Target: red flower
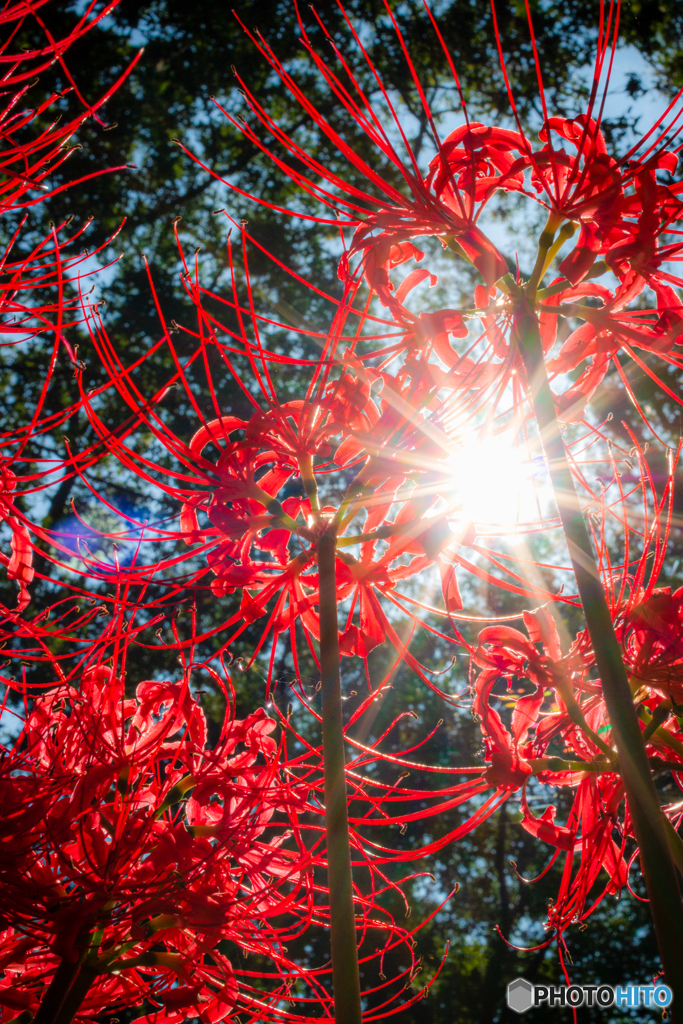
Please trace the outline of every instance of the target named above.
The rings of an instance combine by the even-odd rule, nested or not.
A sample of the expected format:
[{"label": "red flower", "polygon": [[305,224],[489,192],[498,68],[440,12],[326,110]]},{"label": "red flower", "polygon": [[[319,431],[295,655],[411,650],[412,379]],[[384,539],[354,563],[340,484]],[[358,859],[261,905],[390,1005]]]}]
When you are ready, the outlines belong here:
[{"label": "red flower", "polygon": [[[580,634],[568,654],[563,658],[552,618],[546,610],[524,614],[529,637],[508,627],[496,626],[481,631],[474,661],[483,668],[476,681],[474,709],[480,720],[489,767],[484,778],[501,794],[521,793],[522,828],[567,857],[558,895],[549,909],[548,926],[558,936],[573,921],[586,919],[606,893],[617,892],[627,884],[632,835],[628,808],[612,745],[610,726],[599,682],[588,678],[594,671],[594,661],[587,634]],[[683,592],[655,591],[653,595],[624,613],[615,615],[645,729],[655,712],[662,724],[650,732],[647,749],[651,757],[679,761],[683,774],[683,733],[670,705],[663,702],[662,693],[676,701],[677,667],[681,654],[679,639]],[[530,809],[526,793],[533,778],[536,786],[569,786],[575,789],[574,803],[564,826],[556,822],[556,807],[551,803],[539,818]],[[509,691],[498,698],[513,706],[510,731],[492,704],[496,684],[507,679]],[[513,680],[532,688],[520,697],[509,690]],[[677,804],[665,809],[673,818],[678,814]],[[600,883],[600,872],[604,869],[607,879]],[[581,857],[577,866],[573,859],[578,851]],[[597,897],[593,886],[601,884]]]},{"label": "red flower", "polygon": [[655,590],[645,601],[633,606],[624,616],[620,630],[625,651],[625,659],[631,673],[634,687],[640,684],[646,685],[676,704],[683,703],[683,587],[672,593],[669,587]]},{"label": "red flower", "polygon": [[[567,422],[582,420],[586,405],[621,348],[631,355],[633,345],[665,357],[673,366],[683,365],[672,348],[683,335],[683,311],[672,286],[682,282],[661,268],[669,261],[683,258],[674,227],[683,214],[680,183],[664,183],[656,175],[676,172],[678,157],[663,118],[620,160],[609,154],[596,107],[606,40],[601,41],[588,108],[573,118],[548,116],[541,85],[544,124],[539,134],[541,148],[520,129],[513,131],[467,119],[442,141],[396,20],[389,13],[437,151],[423,174],[395,108],[348,17],[347,23],[379,87],[380,103],[370,99],[355,80],[343,54],[329,35],[335,54],[354,86],[354,94],[315,50],[301,21],[301,40],[321,76],[356,129],[366,136],[381,162],[375,166],[323,117],[258,33],[250,37],[309,118],[368,185],[362,189],[308,154],[271,119],[240,78],[240,83],[252,115],[296,163],[296,169],[266,144],[248,122],[226,114],[232,124],[274,161],[278,169],[319,202],[341,214],[340,224],[355,229],[340,263],[340,275],[349,288],[356,288],[361,274],[402,334],[407,352],[432,352],[449,367],[448,387],[469,390],[500,384],[518,374],[524,379],[522,367],[506,336],[511,324],[509,265],[477,223],[482,209],[494,193],[515,191],[545,206],[550,214],[532,278],[535,292],[564,243],[579,229],[575,246],[559,263],[560,274],[537,304],[548,355],[554,343],[559,317],[579,316],[585,323],[572,337],[573,364],[566,351],[555,358],[555,372],[565,373],[592,357],[575,384],[557,397],[558,415]],[[414,240],[434,235],[479,270],[490,293],[475,297],[490,348],[478,366],[456,355],[447,339],[468,335],[461,311],[452,309],[412,314],[404,302],[414,285],[437,276],[424,268],[410,272],[396,290],[391,280],[391,270],[411,260],[422,261],[424,255]],[[600,290],[572,291],[586,277],[604,274],[609,267],[619,279],[618,289],[604,297],[604,309],[571,300],[579,294],[594,295]],[[626,311],[646,285],[657,294],[657,309]],[[384,128],[381,106],[400,136],[408,158],[403,157]],[[352,270],[354,256],[361,256],[357,270]],[[437,24],[432,20],[438,42],[442,44]],[[456,89],[461,85],[451,62]]]},{"label": "red flower", "polygon": [[[251,660],[271,636],[270,687],[279,637],[288,630],[301,700],[310,704],[297,668],[297,623],[317,659],[324,605],[334,634],[334,600],[349,603],[340,636],[341,653],[366,658],[386,636],[406,663],[437,690],[395,629],[384,605],[430,607],[397,591],[399,581],[437,566],[450,625],[462,608],[455,565],[518,593],[552,596],[508,569],[512,583],[493,576],[455,550],[475,538],[450,502],[448,453],[472,423],[525,431],[530,388],[520,355],[521,312],[539,322],[542,352],[553,374],[583,371],[555,401],[563,420],[577,421],[611,363],[637,346],[679,366],[680,304],[659,264],[679,250],[661,245],[662,235],[680,215],[677,186],[660,186],[655,171],[674,166],[661,137],[631,165],[609,156],[592,109],[572,120],[545,117],[539,151],[520,133],[467,122],[441,143],[426,102],[424,113],[433,130],[437,154],[424,175],[385,94],[409,158],[400,158],[366,96],[356,100],[316,55],[302,27],[304,43],[333,92],[390,165],[393,177],[367,163],[309,102],[264,43],[259,47],[319,128],[369,182],[361,189],[309,156],[247,95],[252,112],[298,163],[292,169],[273,151],[273,162],[354,230],[340,263],[341,297],[317,294],[334,308],[328,330],[302,332],[322,344],[318,361],[270,350],[253,299],[243,226],[245,303],[234,280],[227,326],[205,309],[198,262],[182,278],[199,320],[192,351],[181,358],[162,320],[163,340],[172,357],[174,372],[155,395],[144,396],[109,342],[97,310],[83,304],[94,346],[131,417],[113,428],[99,418],[98,403],[82,392],[81,402],[104,448],[128,470],[175,500],[181,513],[179,534],[161,525],[138,524],[141,547],[181,539],[190,549],[131,565],[93,565],[90,574],[123,585],[159,582],[172,594],[207,579],[217,597],[242,589],[242,604],[221,627],[234,626],[223,650],[259,618],[266,620]],[[191,778],[195,789],[181,813],[183,829],[159,802],[157,773],[133,796],[124,777],[125,828],[107,770],[89,769],[47,818],[55,850],[58,837],[94,899],[42,926],[65,963],[77,960],[85,940],[105,931],[108,944],[85,960],[101,969],[111,947],[135,986],[150,954],[159,970],[177,967],[185,999],[212,998],[182,968],[191,959],[180,933],[192,933],[192,955],[211,973],[203,956],[215,936],[245,935],[253,919],[273,917],[283,882],[295,888],[293,911],[306,924],[314,917],[282,835],[267,844],[261,837],[275,813],[264,796],[236,787],[227,762],[205,780],[195,762],[170,785]],[[358,800],[369,802],[368,815],[351,814],[351,828],[415,821],[491,791],[459,829],[420,850],[394,852],[373,844],[371,858],[356,830],[351,844],[366,867],[430,852],[472,830],[515,792],[521,794],[523,827],[566,855],[565,872],[548,922],[556,934],[626,883],[631,826],[602,692],[585,636],[563,657],[550,615],[543,610],[525,614],[528,635],[499,625],[483,632],[473,660],[482,670],[473,688],[486,749],[486,766],[461,771],[485,777],[429,793],[435,806],[387,817],[365,781],[357,783]],[[188,745],[206,754],[200,722],[184,689],[149,682],[137,691],[135,772],[158,746],[165,751],[163,771],[173,775]],[[479,227],[479,214],[493,193],[520,191],[550,211],[532,273],[512,279],[509,265]],[[612,604],[630,624],[639,707],[651,755],[683,753],[679,729],[656,674],[648,683],[642,650],[658,669],[671,666],[654,642],[652,623],[625,604],[622,596]],[[412,240],[432,235],[478,270],[483,280],[468,308],[410,311],[412,289],[437,277],[420,265],[395,287],[396,268],[424,257]],[[248,419],[223,414],[210,377],[211,419],[203,416],[193,385],[215,357],[226,365],[255,411]],[[138,886],[171,951],[160,954],[150,947],[132,895],[118,916],[110,915],[102,886],[125,861],[127,885]],[[172,434],[160,405],[169,386],[183,385],[200,428],[188,441]],[[576,790],[571,813],[561,825],[552,806],[536,818],[527,801],[529,786],[566,785]],[[299,401],[281,400],[273,382],[272,367],[312,367],[307,388]],[[499,679],[526,681],[509,718],[494,706]],[[248,879],[249,919],[243,919],[232,877],[220,857],[231,856]],[[318,753],[300,736],[307,762],[297,765],[321,792]],[[578,245],[559,265],[561,276],[543,288],[549,268],[578,226]],[[554,353],[561,317],[580,317],[584,324]],[[234,1000],[230,969],[218,961],[221,1005]],[[657,310],[634,309],[632,303],[648,283],[657,294]],[[613,290],[587,282],[611,266],[619,281]],[[16,913],[30,914],[30,887],[16,887]],[[287,814],[312,809],[285,785]],[[425,794],[394,788],[386,798],[402,805]],[[89,468],[100,449],[71,460],[69,472]],[[336,543],[324,581],[314,563]],[[258,752],[274,771],[282,764],[267,746]],[[171,577],[166,570],[193,559],[186,577]],[[357,743],[360,764],[383,756]],[[234,354],[249,365],[248,380],[235,371]],[[149,435],[169,458],[149,457]],[[608,881],[587,910],[604,867]],[[248,138],[267,150],[250,126],[239,124]],[[163,1003],[168,992],[160,983],[149,991]],[[374,316],[373,296],[392,319]],[[170,865],[197,885],[177,883]],[[335,688],[337,664],[322,672]],[[479,547],[476,552],[502,567],[501,559]],[[145,428],[144,447],[136,447],[135,429]],[[234,825],[243,808],[249,808],[249,823]],[[467,350],[457,351],[451,340],[467,337]],[[406,940],[391,923],[391,942]],[[41,873],[31,885],[53,884]],[[367,286],[366,308],[355,305]]]},{"label": "red flower", "polygon": [[15,611],[20,615],[31,601],[27,586],[33,581],[34,571],[32,566],[33,550],[28,529],[17,513],[14,503],[14,493],[16,486],[16,475],[5,465],[1,465],[0,470],[1,491],[0,489],[0,520],[7,523],[12,532],[11,546],[12,554],[9,559],[4,554],[0,557],[7,567],[7,577],[12,580],[17,580],[20,592],[18,602]]},{"label": "red flower", "polygon": [[10,814],[0,840],[4,932],[0,952],[5,973],[0,985],[0,1005],[36,1010],[58,965],[74,964],[74,979],[88,976],[78,1014],[87,1018],[150,999],[176,1011],[182,1006],[208,1024],[226,1017],[240,996],[233,968],[216,947],[226,937],[261,953],[276,955],[288,932],[310,919],[312,904],[308,854],[297,851],[298,816],[306,806],[306,790],[280,777],[282,750],[271,735],[276,724],[261,711],[240,722],[227,715],[217,744],[208,747],[205,716],[185,683],[148,681],[138,684],[134,697],[125,698],[123,680],[102,664],[84,672],[78,688],[64,685],[35,700],[17,744],[2,761],[3,802]]}]

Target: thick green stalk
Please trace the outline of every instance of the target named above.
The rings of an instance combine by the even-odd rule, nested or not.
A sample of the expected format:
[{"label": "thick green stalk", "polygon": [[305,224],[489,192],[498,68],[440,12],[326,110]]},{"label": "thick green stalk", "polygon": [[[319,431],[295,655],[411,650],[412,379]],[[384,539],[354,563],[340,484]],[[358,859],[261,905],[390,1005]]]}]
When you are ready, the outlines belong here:
[{"label": "thick green stalk", "polygon": [[326,830],[334,1007],[336,1024],[361,1024],[360,990],[352,890],[351,860],[347,808],[341,690],[340,681],[336,577],[336,525],[331,525],[318,541],[318,557],[320,606],[320,653]]},{"label": "thick green stalk", "polygon": [[667,838],[666,826],[648,764],[645,747],[624,664],[562,439],[545,367],[537,317],[527,297],[523,295],[517,298],[514,310],[514,334],[527,374],[533,406],[564,531],[602,686],[631,815],[666,980],[673,991],[672,1018],[675,1024],[683,1023],[683,901]]},{"label": "thick green stalk", "polygon": [[80,969],[80,961],[71,962],[63,958],[57,967],[51,981],[42,998],[32,1024],[52,1024],[60,1010]]},{"label": "thick green stalk", "polygon": [[58,1013],[54,1015],[54,1024],[71,1024],[81,1007],[82,1003],[97,977],[97,971],[90,965],[84,962]]}]

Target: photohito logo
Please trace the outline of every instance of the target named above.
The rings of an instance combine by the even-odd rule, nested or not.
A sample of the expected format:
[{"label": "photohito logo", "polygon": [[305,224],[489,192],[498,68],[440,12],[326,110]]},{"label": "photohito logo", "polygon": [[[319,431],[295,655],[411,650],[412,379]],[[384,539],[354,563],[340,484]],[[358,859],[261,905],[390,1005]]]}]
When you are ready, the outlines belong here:
[{"label": "photohito logo", "polygon": [[510,1008],[518,1013],[523,1013],[532,1008],[544,1005],[552,1007],[565,1007],[598,1006],[606,1008],[615,1005],[621,1007],[668,1007],[672,1001],[672,993],[670,988],[664,984],[652,985],[629,984],[624,986],[592,985],[583,986],[573,985],[569,986],[533,985],[524,978],[517,978],[508,985],[507,1002]]}]

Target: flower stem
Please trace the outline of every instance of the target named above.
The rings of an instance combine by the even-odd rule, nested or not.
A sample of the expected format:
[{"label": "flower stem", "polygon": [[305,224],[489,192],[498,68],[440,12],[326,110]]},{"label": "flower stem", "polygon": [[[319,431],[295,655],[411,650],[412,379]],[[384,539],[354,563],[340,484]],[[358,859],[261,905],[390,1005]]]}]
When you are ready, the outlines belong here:
[{"label": "flower stem", "polygon": [[518,294],[514,307],[514,337],[525,367],[534,410],[601,682],[630,811],[666,981],[673,991],[672,1018],[675,1024],[683,1023],[683,959],[680,954],[683,937],[683,901],[669,846],[664,818],[649,768],[641,731],[620,649],[561,435],[545,367],[537,317],[526,295]]},{"label": "flower stem", "polygon": [[50,984],[44,993],[39,1006],[33,1019],[33,1024],[52,1024],[60,1010],[80,969],[80,959],[72,962],[63,957],[53,974]]},{"label": "flower stem", "polygon": [[345,772],[344,743],[340,678],[336,581],[336,523],[332,523],[318,541],[318,556],[320,607],[320,652],[325,804],[333,991],[336,1024],[361,1024],[360,988],[353,902],[351,864]]},{"label": "flower stem", "polygon": [[97,976],[97,970],[90,965],[86,963],[81,966],[80,970],[69,991],[59,1011],[53,1016],[54,1024],[72,1024],[74,1019]]}]

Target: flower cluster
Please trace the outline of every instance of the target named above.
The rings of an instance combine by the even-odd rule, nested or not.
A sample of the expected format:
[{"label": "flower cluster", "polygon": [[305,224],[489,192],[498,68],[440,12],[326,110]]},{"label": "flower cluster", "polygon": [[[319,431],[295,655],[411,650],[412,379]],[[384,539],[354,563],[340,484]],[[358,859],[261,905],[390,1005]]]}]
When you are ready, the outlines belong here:
[{"label": "flower cluster", "polygon": [[282,950],[288,938],[311,921],[313,900],[310,859],[301,844],[297,821],[306,806],[307,791],[282,775],[283,751],[271,734],[277,725],[262,710],[241,721],[226,715],[218,741],[209,746],[205,714],[186,683],[147,680],[138,684],[132,697],[125,696],[123,680],[108,663],[85,669],[78,685],[59,685],[34,701],[19,739],[1,758],[2,800],[5,813],[0,844],[0,876],[4,892],[0,1006],[35,1012],[42,1002],[53,1013],[61,996],[65,1013],[92,1015],[147,1003],[168,1010],[167,1021],[183,1020],[189,1011],[207,1024],[226,1019],[238,1001],[238,985],[232,965],[219,948],[227,938],[247,951],[271,956],[282,967],[289,966]]},{"label": "flower cluster", "polygon": [[[607,893],[617,893],[628,884],[629,869],[634,857],[632,826],[612,740],[610,724],[588,637],[583,631],[563,658],[553,617],[544,609],[524,616],[528,635],[506,626],[493,626],[481,631],[474,661],[481,669],[474,686],[474,706],[485,742],[488,767],[485,778],[500,793],[521,795],[522,827],[555,850],[553,861],[564,853],[565,865],[557,897],[548,910],[549,941],[562,933],[569,924],[586,919]],[[675,692],[681,667],[678,635],[683,607],[683,590],[660,589],[616,618],[648,754],[654,769],[669,770],[679,789],[683,786],[683,728]],[[527,797],[530,788],[536,796],[547,787],[568,786],[574,790],[573,802],[565,824],[558,824],[553,802],[539,817],[531,811]],[[681,808],[673,801],[663,810],[677,825]],[[497,701],[511,710],[509,729],[494,705]],[[606,876],[595,894],[594,887],[604,869]],[[496,693],[495,688],[504,680],[507,689]]]},{"label": "flower cluster", "polygon": [[[386,948],[412,938],[374,903],[382,867],[436,851],[474,828],[517,792],[522,802],[522,824],[532,834],[567,855],[559,894],[547,919],[554,937],[596,905],[595,887],[604,868],[609,893],[627,884],[637,812],[620,766],[611,682],[596,677],[595,633],[582,632],[564,656],[548,608],[523,613],[527,633],[496,623],[481,631],[476,648],[457,629],[466,616],[455,567],[538,603],[578,598],[527,580],[508,555],[477,545],[477,527],[454,497],[452,457],[467,436],[508,436],[539,453],[550,422],[569,468],[557,421],[583,424],[577,447],[605,442],[586,417],[586,405],[612,367],[639,408],[620,362],[622,352],[654,378],[653,358],[683,369],[681,303],[672,285],[683,283],[666,269],[682,252],[676,226],[683,214],[673,127],[663,119],[620,160],[608,153],[597,111],[607,38],[601,34],[589,109],[575,119],[553,118],[545,111],[538,142],[515,130],[464,120],[443,141],[406,51],[410,73],[433,135],[434,156],[422,172],[389,97],[375,77],[407,153],[405,161],[335,43],[334,51],[355,93],[321,60],[301,23],[301,40],[333,94],[382,158],[374,168],[317,112],[261,37],[252,38],[312,121],[349,162],[365,189],[308,155],[244,88],[252,117],[261,125],[226,116],[332,216],[314,218],[341,229],[339,297],[318,293],[333,311],[326,330],[301,330],[301,339],[321,345],[320,359],[287,352],[276,338],[288,325],[256,313],[247,246],[260,246],[242,224],[242,268],[237,269],[228,237],[229,297],[207,290],[179,244],[184,290],[196,314],[196,327],[172,325],[160,313],[160,339],[128,366],[107,335],[99,307],[81,294],[77,314],[109,379],[92,393],[74,359],[79,398],[66,413],[83,412],[97,437],[97,445],[51,465],[48,486],[109,456],[143,487],[173,503],[177,523],[122,514],[123,528],[103,539],[135,546],[135,558],[82,557],[88,584],[113,583],[135,612],[107,643],[158,623],[162,609],[191,589],[208,591],[224,611],[219,626],[163,645],[193,656],[197,644],[221,633],[220,657],[258,620],[265,621],[252,651],[251,665],[271,640],[267,679],[269,697],[277,653],[287,638],[298,693],[329,741],[334,700],[339,707],[339,655],[365,660],[370,694],[351,715],[345,734],[335,707],[336,743],[324,751],[282,714],[279,743],[263,714],[241,721],[228,716],[215,746],[186,676],[180,684],[152,680],[127,695],[116,660],[110,667],[90,645],[78,686],[63,682],[31,707],[19,742],[7,752],[4,783],[12,830],[0,855],[7,894],[3,943],[7,1007],[32,1010],[63,994],[51,1024],[69,1024],[76,1011],[90,1015],[146,1001],[172,1022],[194,1012],[207,1024],[257,1000],[217,945],[227,939],[266,955],[277,965],[257,1019],[299,1019],[276,1003],[300,998],[282,940],[314,924],[335,925],[334,892],[317,883],[315,869],[331,866],[333,827],[322,852],[322,803],[333,804],[332,746],[342,784],[346,777],[349,830],[344,819],[340,833],[354,865],[368,869],[373,896],[356,889],[346,908],[366,932],[384,928]],[[600,576],[629,673],[645,758],[681,777],[683,738],[678,717],[681,595],[654,591],[665,545],[659,534],[664,502],[654,492],[654,524],[635,531],[642,567],[629,577],[632,534],[626,511],[633,493],[647,490],[642,464],[640,482],[626,495],[612,449],[604,460],[614,475],[600,495],[592,491],[578,463],[570,467],[603,532],[594,532]],[[395,611],[472,654],[474,710],[481,724],[487,764],[443,771],[473,775],[473,781],[423,789],[382,784],[360,769],[384,757],[388,764],[433,770],[353,740],[349,729],[377,698],[366,660],[384,640],[434,691],[444,694],[395,628]],[[482,229],[482,211],[512,191],[548,211],[535,264],[527,275],[517,272]],[[438,841],[403,852],[363,838],[366,830],[423,819],[476,797],[479,806],[462,825]],[[425,310],[421,286],[438,282],[435,271],[424,266],[428,238],[465,263],[476,283],[467,307]],[[14,535],[7,572],[21,583],[20,614],[32,579],[28,525],[15,511],[19,484],[9,464],[4,469],[0,513]],[[529,808],[529,787],[572,786],[574,802],[564,826],[552,804],[539,818]],[[540,423],[534,377],[524,356],[524,318],[539,338],[538,374],[555,392],[548,393],[548,422]],[[322,714],[304,692],[296,644],[303,635],[314,664],[321,667]],[[179,437],[163,408],[172,387],[180,387],[195,422]],[[400,591],[405,579],[440,578],[443,607]],[[605,553],[605,518],[622,527],[626,549],[621,565],[612,565]],[[241,394],[249,412],[237,416],[219,397],[217,365]],[[295,369],[307,377],[299,398],[280,397],[275,371]],[[514,524],[515,534],[531,533],[558,522],[539,507],[533,522]],[[40,413],[17,437],[20,442],[57,424]],[[163,383],[147,394],[148,363],[165,359]],[[39,528],[52,549],[45,557],[59,566],[59,533]],[[61,268],[61,244],[55,231],[46,274]],[[332,1013],[332,999],[317,975],[306,981]],[[450,635],[435,630],[425,612],[446,617]],[[647,582],[643,566],[653,539],[656,562]],[[287,154],[284,159],[260,137],[267,130]],[[285,757],[285,737],[294,737],[301,754]],[[497,692],[501,679],[518,691]]]},{"label": "flower cluster", "polygon": [[[250,37],[312,122],[367,184],[365,190],[307,154],[275,124],[238,75],[255,126],[224,111],[231,123],[273,160],[310,197],[336,213],[341,223],[354,229],[340,264],[340,277],[349,279],[355,258],[369,288],[391,315],[393,327],[405,331],[406,351],[432,352],[450,371],[447,384],[469,390],[488,387],[498,401],[511,374],[523,372],[510,340],[514,289],[511,265],[480,227],[481,214],[492,199],[513,191],[548,210],[548,222],[540,237],[538,258],[528,282],[536,292],[549,371],[557,378],[591,361],[575,381],[555,398],[561,420],[581,421],[586,403],[613,362],[620,374],[619,351],[640,363],[638,348],[680,368],[683,319],[680,300],[672,287],[682,283],[668,268],[683,257],[677,224],[683,216],[683,184],[672,179],[679,159],[675,142],[680,116],[672,106],[646,134],[619,160],[609,154],[600,122],[600,91],[606,92],[605,57],[609,43],[609,18],[599,40],[588,111],[573,118],[549,117],[541,90],[545,120],[535,143],[518,121],[516,131],[470,121],[463,102],[464,123],[442,139],[394,17],[388,7],[436,151],[425,172],[421,171],[398,115],[357,35],[354,40],[380,87],[379,97],[406,151],[405,159],[382,124],[382,110],[366,95],[337,45],[330,39],[343,74],[350,78],[353,92],[317,52],[301,21],[301,41],[349,119],[376,150],[381,166],[371,166],[348,141],[339,135],[305,95],[259,33]],[[395,267],[422,261],[425,254],[415,243],[430,236],[468,262],[482,278],[469,309],[413,313],[404,303],[410,291],[428,278],[434,284],[437,276],[424,267],[410,271],[397,288],[390,278]],[[480,359],[474,364],[448,342],[469,335],[463,314],[481,318]],[[574,318],[583,321],[552,355],[560,325]],[[297,165],[296,169],[270,149],[259,135],[264,129]],[[656,297],[656,307],[644,308],[638,299],[646,288]],[[542,282],[559,253],[559,274],[544,288]],[[446,51],[458,91],[461,83]],[[567,252],[569,241],[579,230],[575,245]],[[433,22],[438,42],[443,45],[437,24]],[[608,275],[605,283],[588,280]]]}]

